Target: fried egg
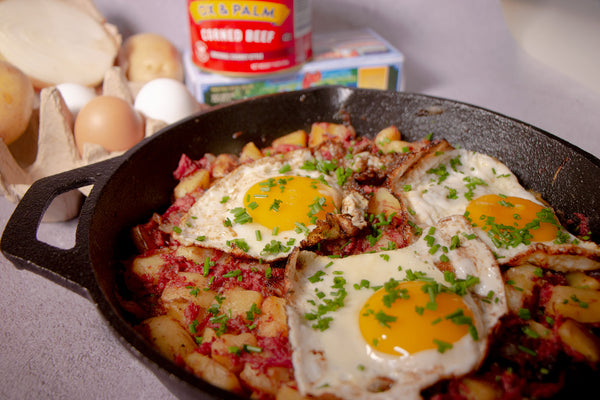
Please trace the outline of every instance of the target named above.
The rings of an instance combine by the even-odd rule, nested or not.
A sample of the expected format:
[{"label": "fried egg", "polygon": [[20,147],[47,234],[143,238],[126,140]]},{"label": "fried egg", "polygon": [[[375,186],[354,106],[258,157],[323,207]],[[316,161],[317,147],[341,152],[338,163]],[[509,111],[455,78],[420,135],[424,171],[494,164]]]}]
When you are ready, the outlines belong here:
[{"label": "fried egg", "polygon": [[314,229],[318,220],[323,219],[327,213],[341,212],[343,192],[333,177],[313,169],[306,168],[306,162],[314,161],[309,150],[296,150],[283,156],[265,157],[251,163],[242,165],[218,181],[202,194],[183,218],[178,230],[174,235],[175,239],[184,244],[215,248],[236,254],[269,261],[284,258]]},{"label": "fried egg", "polygon": [[429,156],[419,165],[408,172],[395,184],[394,192],[404,199],[404,203],[417,224],[423,226],[431,225],[441,218],[453,215],[463,215],[469,219],[475,228],[476,233],[489,245],[502,263],[506,263],[534,250],[534,244],[543,244],[547,246],[564,245],[561,251],[570,251],[564,244],[580,242],[561,226],[552,209],[533,194],[522,187],[513,173],[503,164],[495,158],[479,153],[462,149],[456,149]]},{"label": "fried egg", "polygon": [[422,390],[441,379],[466,374],[479,366],[486,353],[488,338],[492,329],[507,310],[502,279],[497,262],[488,247],[475,236],[465,217],[455,216],[443,219],[424,233],[421,238],[410,246],[401,249],[349,256],[344,258],[331,258],[303,250],[292,256],[288,265],[288,298],[287,311],[293,364],[299,391],[303,394],[316,396],[330,394],[346,399],[418,399]]}]

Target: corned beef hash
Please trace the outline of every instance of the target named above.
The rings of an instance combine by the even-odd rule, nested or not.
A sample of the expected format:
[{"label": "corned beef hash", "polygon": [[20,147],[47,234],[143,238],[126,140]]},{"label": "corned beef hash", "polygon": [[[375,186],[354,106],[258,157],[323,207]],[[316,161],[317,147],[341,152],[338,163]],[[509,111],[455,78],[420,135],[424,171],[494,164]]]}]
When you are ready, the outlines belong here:
[{"label": "corned beef hash", "polygon": [[567,232],[545,200],[522,187],[510,169],[494,158],[427,137],[415,142],[403,142],[400,131],[391,125],[372,138],[359,136],[349,124],[313,123],[309,133],[301,129],[276,139],[264,149],[249,141],[239,154],[207,154],[195,161],[183,155],[174,174],[178,181],[170,208],[131,230],[138,254],[124,264],[123,275],[126,288],[119,296],[134,325],[162,354],[213,385],[251,399],[486,399],[549,398],[560,392],[570,376],[597,371],[600,361],[600,247],[591,241],[585,216],[577,216]]}]

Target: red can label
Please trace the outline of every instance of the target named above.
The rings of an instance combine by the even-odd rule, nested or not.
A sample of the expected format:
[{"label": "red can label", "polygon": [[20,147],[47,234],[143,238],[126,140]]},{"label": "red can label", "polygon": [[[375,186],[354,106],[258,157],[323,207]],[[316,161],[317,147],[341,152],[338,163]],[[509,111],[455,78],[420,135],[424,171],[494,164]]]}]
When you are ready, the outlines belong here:
[{"label": "red can label", "polygon": [[276,72],[296,67],[307,61],[312,56],[311,37],[311,19],[310,0],[249,1],[243,0],[188,0],[192,55],[194,63],[203,69],[235,75],[252,75]]}]

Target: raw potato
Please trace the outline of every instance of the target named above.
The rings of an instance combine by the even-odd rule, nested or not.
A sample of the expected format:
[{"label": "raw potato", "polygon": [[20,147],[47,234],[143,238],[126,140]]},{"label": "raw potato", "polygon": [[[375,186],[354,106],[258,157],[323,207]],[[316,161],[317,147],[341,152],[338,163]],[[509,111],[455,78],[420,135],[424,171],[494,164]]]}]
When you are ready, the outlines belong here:
[{"label": "raw potato", "polygon": [[7,146],[12,143],[24,133],[31,117],[33,108],[34,92],[32,84],[27,76],[20,70],[14,66],[6,62],[0,61],[0,137]]},{"label": "raw potato", "polygon": [[179,52],[172,43],[165,38],[157,34],[151,33],[141,33],[132,36],[127,39],[121,48],[119,55],[119,63],[125,69],[127,78],[133,82],[148,82],[154,79],[161,78],[169,78],[183,81],[183,69]]}]

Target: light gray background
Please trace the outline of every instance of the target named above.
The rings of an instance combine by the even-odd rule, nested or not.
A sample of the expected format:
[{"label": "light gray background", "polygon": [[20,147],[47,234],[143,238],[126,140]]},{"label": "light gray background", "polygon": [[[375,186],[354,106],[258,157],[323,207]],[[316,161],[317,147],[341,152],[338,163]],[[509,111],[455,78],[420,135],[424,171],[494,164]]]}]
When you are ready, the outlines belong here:
[{"label": "light gray background", "polygon": [[[576,145],[598,157],[600,153],[598,130],[600,123],[600,94],[532,58],[519,47],[509,33],[498,0],[314,0],[313,5],[313,31],[320,32],[370,26],[405,54],[406,90],[454,99],[485,107],[540,127]],[[169,399],[173,397],[163,385],[118,342],[93,305],[83,298],[32,273],[15,269],[4,257],[0,256],[0,399]],[[117,25],[124,36],[140,32],[155,32],[166,36],[182,51],[189,45],[185,0],[96,0],[96,4],[109,21]],[[39,236],[61,247],[71,247],[76,220],[66,223],[42,225]],[[0,226],[4,227],[15,205],[0,197]]]}]

